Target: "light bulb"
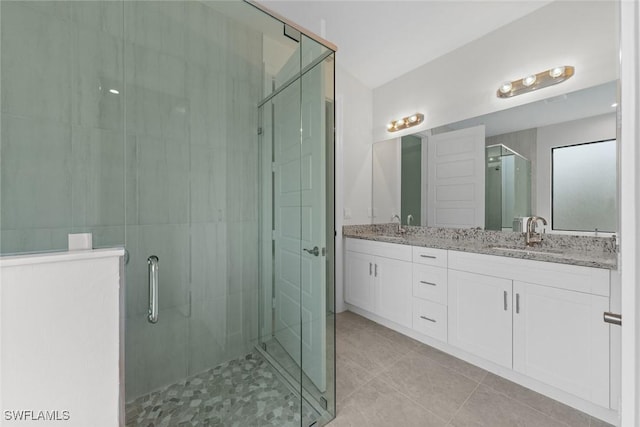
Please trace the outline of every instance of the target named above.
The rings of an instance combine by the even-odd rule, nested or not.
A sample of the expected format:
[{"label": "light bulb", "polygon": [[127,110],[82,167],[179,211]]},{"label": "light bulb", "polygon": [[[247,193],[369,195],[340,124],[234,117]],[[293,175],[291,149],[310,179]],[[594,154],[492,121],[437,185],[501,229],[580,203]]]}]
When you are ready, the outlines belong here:
[{"label": "light bulb", "polygon": [[417,121],[418,119],[417,115],[413,115],[409,117],[408,121],[411,123],[413,123]]},{"label": "light bulb", "polygon": [[559,67],[552,68],[549,72],[549,74],[552,78],[556,78],[561,76],[565,73],[565,69],[564,65]]},{"label": "light bulb", "polygon": [[395,123],[396,128],[401,126],[405,125],[405,123],[404,119],[400,119],[396,121],[396,125]]},{"label": "light bulb", "polygon": [[522,84],[527,87],[528,87],[534,84],[535,83],[537,78],[536,75],[529,75],[522,80]]},{"label": "light bulb", "polygon": [[510,82],[505,82],[500,86],[499,91],[504,94],[505,94],[511,91],[512,89],[512,83]]},{"label": "light bulb", "polygon": [[391,122],[387,124],[387,129],[389,130],[393,128],[394,126],[393,122]]}]

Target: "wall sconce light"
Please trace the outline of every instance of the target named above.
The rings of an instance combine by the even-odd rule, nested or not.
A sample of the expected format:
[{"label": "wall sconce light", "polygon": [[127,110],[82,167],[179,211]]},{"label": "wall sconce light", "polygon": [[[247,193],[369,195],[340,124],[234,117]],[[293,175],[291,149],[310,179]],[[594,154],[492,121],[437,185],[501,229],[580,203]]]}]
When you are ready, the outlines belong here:
[{"label": "wall sconce light", "polygon": [[424,121],[424,115],[420,113],[416,113],[416,114],[396,120],[392,121],[387,124],[387,132],[393,132],[412,127],[418,125]]},{"label": "wall sconce light", "polygon": [[521,79],[503,83],[497,90],[497,96],[500,98],[508,98],[560,83],[568,79],[574,75],[575,70],[573,66],[560,66],[535,74],[528,75]]}]

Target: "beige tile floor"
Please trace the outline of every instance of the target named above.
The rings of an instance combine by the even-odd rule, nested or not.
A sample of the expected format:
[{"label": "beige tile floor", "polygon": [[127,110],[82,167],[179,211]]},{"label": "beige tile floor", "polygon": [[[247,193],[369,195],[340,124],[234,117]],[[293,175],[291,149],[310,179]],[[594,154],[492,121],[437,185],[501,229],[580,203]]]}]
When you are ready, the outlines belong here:
[{"label": "beige tile floor", "polygon": [[567,406],[416,341],[353,313],[345,312],[336,315],[337,384],[337,415],[330,427],[448,426],[501,427],[604,427],[609,425]]}]

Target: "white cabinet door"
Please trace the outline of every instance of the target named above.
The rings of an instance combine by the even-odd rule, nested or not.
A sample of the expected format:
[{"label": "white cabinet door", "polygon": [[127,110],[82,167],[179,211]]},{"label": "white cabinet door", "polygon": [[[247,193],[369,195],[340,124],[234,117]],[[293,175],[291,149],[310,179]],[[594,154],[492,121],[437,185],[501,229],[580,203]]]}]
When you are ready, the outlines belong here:
[{"label": "white cabinet door", "polygon": [[449,270],[448,285],[448,338],[450,344],[503,366],[512,368],[512,314],[511,299],[512,281],[504,279],[453,270]]},{"label": "white cabinet door", "polygon": [[411,329],[412,325],[412,313],[411,309],[412,301],[412,263],[408,262],[385,258],[376,257],[374,268],[376,299],[375,297],[375,313],[380,316]]},{"label": "white cabinet door", "polygon": [[348,303],[363,309],[374,312],[374,278],[373,274],[374,264],[374,257],[372,256],[356,252],[346,251],[345,301]]},{"label": "white cabinet door", "polygon": [[522,373],[602,406],[609,407],[609,327],[602,319],[602,313],[608,310],[609,302],[607,297],[559,289],[516,281],[514,285],[515,303],[514,326],[514,369]]}]

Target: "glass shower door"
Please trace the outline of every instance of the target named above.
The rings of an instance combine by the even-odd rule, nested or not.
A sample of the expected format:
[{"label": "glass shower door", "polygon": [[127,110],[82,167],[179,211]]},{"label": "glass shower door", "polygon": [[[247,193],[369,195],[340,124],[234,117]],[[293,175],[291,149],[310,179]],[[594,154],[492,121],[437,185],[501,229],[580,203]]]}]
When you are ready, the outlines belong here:
[{"label": "glass shower door", "polygon": [[[301,282],[300,264],[302,255],[301,238],[301,197],[300,188],[301,176],[300,141],[300,79],[291,83],[260,107],[262,121],[260,147],[262,185],[261,192],[261,234],[263,238],[261,248],[261,310],[260,335],[261,347],[265,355],[297,394],[301,396],[301,324],[300,320]],[[309,425],[316,417],[314,411],[300,400],[299,407],[302,425]],[[290,62],[297,62],[297,54]]]},{"label": "glass shower door", "polygon": [[331,419],[334,412],[334,383],[333,252],[333,64],[330,52],[302,35],[300,46],[300,59],[302,68],[297,80],[290,82],[261,107],[261,140],[262,212],[261,283],[262,287],[260,338],[262,350],[301,394],[302,425],[306,426],[317,420],[323,423]]}]

